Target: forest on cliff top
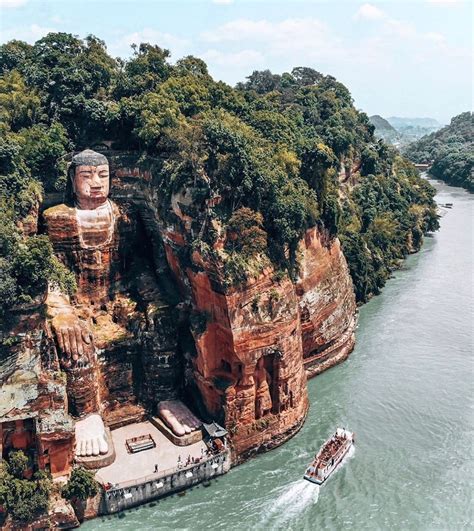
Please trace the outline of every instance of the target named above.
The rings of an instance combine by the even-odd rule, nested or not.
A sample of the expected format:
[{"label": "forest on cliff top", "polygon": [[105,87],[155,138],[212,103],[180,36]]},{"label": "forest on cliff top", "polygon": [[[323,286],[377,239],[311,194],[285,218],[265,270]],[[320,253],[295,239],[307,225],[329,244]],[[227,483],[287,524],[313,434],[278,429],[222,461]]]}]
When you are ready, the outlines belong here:
[{"label": "forest on cliff top", "polygon": [[449,125],[409,145],[404,152],[405,156],[414,162],[425,163],[433,163],[430,172],[434,177],[443,180],[449,184],[462,187],[474,192],[474,138],[473,134],[474,126],[474,118],[472,112],[466,112],[452,118]]},{"label": "forest on cliff top", "polygon": [[[133,46],[133,55],[127,60],[111,58],[103,42],[92,35],[83,40],[66,33],[51,33],[32,45],[16,40],[0,46],[0,313],[39,295],[49,281],[60,285],[65,291],[74,292],[74,278],[54,257],[48,237],[27,231],[45,193],[65,190],[67,161],[71,152],[111,140],[113,149],[138,152],[154,160],[160,199],[159,209],[165,220],[169,213],[172,194],[189,185],[200,198],[221,197],[220,205],[211,213],[221,225],[240,237],[227,239],[226,268],[231,284],[245,280],[256,263],[271,261],[277,271],[295,277],[298,270],[297,245],[308,228],[317,224],[331,237],[339,236],[350,268],[358,301],[362,302],[380,290],[391,271],[404,256],[420,247],[424,233],[438,228],[432,187],[392,148],[374,138],[374,129],[366,114],[355,109],[349,90],[333,77],[302,66],[280,75],[258,70],[234,88],[211,77],[203,60],[188,55],[171,65],[169,51],[148,43]],[[211,250],[215,236],[210,222],[196,244]]]}]

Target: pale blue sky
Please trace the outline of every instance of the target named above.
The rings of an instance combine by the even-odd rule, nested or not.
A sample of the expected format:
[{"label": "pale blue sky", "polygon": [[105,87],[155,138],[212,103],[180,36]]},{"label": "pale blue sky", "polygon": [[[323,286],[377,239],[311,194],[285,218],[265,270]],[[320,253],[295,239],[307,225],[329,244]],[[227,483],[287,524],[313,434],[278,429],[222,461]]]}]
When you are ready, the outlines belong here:
[{"label": "pale blue sky", "polygon": [[430,116],[446,124],[452,116],[472,108],[472,3],[459,0],[402,0],[362,2],[354,0],[347,1],[195,0],[182,1],[136,0],[66,0],[0,0],[1,17],[0,24],[2,43],[14,38],[33,42],[50,31],[65,31],[83,37],[91,33],[105,41],[112,56],[129,56],[131,42],[151,42],[171,50],[173,61],[185,55],[192,54],[205,59],[212,75],[233,85],[256,69],[270,69],[277,74],[289,70],[294,66],[310,66],[326,74],[331,74],[348,86],[355,100],[356,106],[370,114],[380,114],[384,116]]}]

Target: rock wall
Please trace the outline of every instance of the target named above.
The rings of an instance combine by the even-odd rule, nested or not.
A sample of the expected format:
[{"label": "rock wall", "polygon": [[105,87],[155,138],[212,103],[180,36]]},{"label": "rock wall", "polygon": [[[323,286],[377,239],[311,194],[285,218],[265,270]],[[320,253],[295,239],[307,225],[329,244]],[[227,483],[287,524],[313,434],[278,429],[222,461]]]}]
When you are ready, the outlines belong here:
[{"label": "rock wall", "polygon": [[305,378],[316,374],[345,359],[353,348],[356,306],[348,268],[337,239],[329,239],[324,232],[316,228],[308,231],[300,249],[300,276],[295,285],[287,278],[277,281],[273,270],[270,266],[257,277],[234,288],[225,289],[219,281],[218,267],[208,262],[197,252],[193,253],[190,265],[183,265],[180,259],[183,240],[172,229],[168,233],[165,245],[170,266],[181,284],[190,290],[193,310],[191,319],[197,354],[192,360],[192,377],[206,413],[224,422],[232,437],[234,458],[240,460],[257,451],[278,445],[298,430],[305,417],[308,405]]},{"label": "rock wall", "polygon": [[[167,263],[174,276],[174,281],[190,311],[189,320],[193,343],[189,350],[183,347],[184,387],[202,416],[222,422],[231,434],[234,459],[241,460],[254,452],[280,444],[299,429],[305,417],[308,406],[305,379],[345,359],[353,348],[356,308],[351,279],[338,240],[329,238],[322,230],[315,228],[308,231],[300,246],[300,277],[294,284],[288,278],[278,281],[271,267],[267,267],[258,277],[231,289],[226,288],[222,280],[222,263],[209,261],[197,250],[190,252],[191,243],[206,224],[204,215],[218,203],[194,204],[193,189],[184,189],[171,196],[171,214],[164,219],[159,216],[159,186],[154,186],[152,173],[122,168],[116,171],[115,188],[124,197],[137,203],[149,235],[163,239]],[[218,250],[223,248],[222,234],[213,247]]]},{"label": "rock wall", "polygon": [[[194,208],[189,194],[181,193],[171,199],[173,214],[165,221],[159,215],[160,193],[151,173],[111,158],[113,173],[112,199],[117,204],[115,216],[119,225],[107,255],[107,248],[102,252],[100,264],[94,264],[94,253],[88,249],[81,251],[76,228],[66,226],[72,219],[70,215],[50,217],[48,228],[58,256],[75,269],[80,289],[73,303],[77,317],[89,323],[97,350],[97,384],[105,423],[113,427],[141,418],[146,410],[152,411],[158,400],[184,397],[204,420],[214,419],[224,424],[230,434],[234,462],[239,462],[255,452],[279,445],[301,427],[308,409],[306,379],[345,359],[353,348],[356,309],[351,280],[338,240],[329,238],[319,227],[309,230],[299,246],[299,277],[296,282],[280,278],[269,265],[254,278],[229,289],[223,279],[222,262],[211,261],[198,250],[191,252],[191,244],[202,224],[202,207]],[[29,321],[13,333],[22,335],[21,348],[10,349],[0,367],[2,420],[35,417],[36,444],[40,465],[53,467],[58,473],[69,469],[74,441],[74,431],[66,391],[67,378],[61,370],[51,329],[41,315],[26,311]],[[15,408],[5,407],[12,392],[16,393]],[[222,240],[215,247],[222,249]]]},{"label": "rock wall", "polygon": [[301,265],[299,278],[296,284],[296,291],[299,301],[302,335],[304,365],[310,378],[347,358],[355,344],[356,306],[353,287],[347,264],[338,239],[331,238],[323,231],[314,228],[308,230],[300,246]]},{"label": "rock wall", "polygon": [[40,468],[50,470],[53,476],[58,476],[68,473],[71,467],[74,441],[74,428],[72,420],[67,414],[66,380],[60,372],[57,360],[51,355],[49,331],[45,324],[40,306],[30,308],[27,316],[20,313],[11,315],[12,325],[11,335],[14,339],[13,344],[7,348],[3,346],[0,357],[0,459],[11,449],[23,450],[30,458],[32,463],[37,462]]}]

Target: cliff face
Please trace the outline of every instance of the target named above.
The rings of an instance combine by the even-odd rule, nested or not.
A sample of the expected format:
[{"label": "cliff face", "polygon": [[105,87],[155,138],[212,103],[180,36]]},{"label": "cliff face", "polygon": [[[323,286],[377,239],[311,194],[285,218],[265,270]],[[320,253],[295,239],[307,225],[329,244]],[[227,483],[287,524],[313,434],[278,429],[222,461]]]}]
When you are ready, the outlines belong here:
[{"label": "cliff face", "polygon": [[232,288],[223,288],[221,281],[220,264],[207,261],[196,251],[191,255],[191,264],[181,263],[186,236],[173,230],[165,231],[165,247],[170,266],[183,289],[188,288],[193,311],[192,317],[196,354],[191,360],[191,380],[195,386],[206,412],[222,421],[231,434],[235,457],[242,459],[255,451],[278,445],[296,431],[304,420],[308,405],[305,379],[330,367],[346,358],[354,346],[355,313],[356,309],[351,279],[338,240],[329,238],[324,232],[315,228],[308,231],[300,246],[300,277],[294,285],[288,278],[278,281],[272,268],[268,267],[258,277]]},{"label": "cliff face", "polygon": [[296,284],[296,292],[299,299],[304,365],[310,378],[344,360],[353,349],[355,340],[356,308],[353,286],[345,258],[341,250],[339,240],[328,238],[325,232],[315,228],[307,231],[306,235],[300,246],[301,260],[300,276]]},{"label": "cliff face", "polygon": [[15,343],[7,350],[3,349],[0,358],[0,455],[5,455],[10,448],[23,449],[36,448],[38,463],[41,468],[50,470],[53,476],[63,474],[69,470],[72,462],[72,450],[74,442],[74,428],[72,420],[67,414],[67,402],[65,378],[61,374],[57,363],[51,353],[51,343],[48,330],[44,323],[39,307],[31,307],[27,317],[20,314],[13,317],[15,321],[13,332],[16,338]]},{"label": "cliff face", "polygon": [[205,262],[199,253],[194,252],[192,267],[183,267],[178,263],[179,248],[176,244],[177,237],[171,237],[166,244],[168,257],[173,270],[180,280],[188,285],[191,293],[192,309],[191,321],[196,353],[191,360],[189,380],[202,401],[203,413],[219,419],[230,432],[235,457],[241,460],[254,451],[275,446],[293,434],[302,424],[308,407],[298,302],[294,287],[289,278],[276,282],[272,268],[265,269],[261,275],[238,287],[225,290],[217,279],[216,265]]},{"label": "cliff face", "polygon": [[[90,250],[81,251],[76,228],[51,217],[48,230],[59,257],[74,268],[80,291],[71,302],[73,315],[89,327],[97,352],[95,385],[104,422],[112,428],[137,419],[146,410],[153,411],[158,400],[183,397],[204,420],[218,420],[229,431],[235,463],[257,452],[279,445],[301,427],[309,407],[305,379],[343,360],[353,348],[356,310],[351,280],[338,240],[329,238],[319,227],[308,230],[299,247],[299,277],[296,282],[276,274],[270,264],[248,280],[229,288],[226,282],[223,261],[218,258],[223,247],[222,237],[217,239],[213,259],[191,246],[196,234],[195,225],[200,225],[191,197],[183,193],[172,198],[173,223],[160,217],[158,208],[159,192],[148,172],[116,165],[112,188],[116,229],[113,239],[105,244],[99,257]],[[14,429],[32,441],[7,440],[7,444],[15,448],[27,448],[34,439],[41,466],[51,466],[53,473],[65,473],[71,464],[74,442],[74,426],[66,388],[75,389],[62,369],[51,324],[38,314],[15,331],[23,335],[15,362],[12,350],[1,368],[3,419],[5,429]],[[12,390],[18,394],[14,409],[5,407]],[[24,369],[33,366],[26,387]],[[85,381],[81,372],[77,385]]]}]

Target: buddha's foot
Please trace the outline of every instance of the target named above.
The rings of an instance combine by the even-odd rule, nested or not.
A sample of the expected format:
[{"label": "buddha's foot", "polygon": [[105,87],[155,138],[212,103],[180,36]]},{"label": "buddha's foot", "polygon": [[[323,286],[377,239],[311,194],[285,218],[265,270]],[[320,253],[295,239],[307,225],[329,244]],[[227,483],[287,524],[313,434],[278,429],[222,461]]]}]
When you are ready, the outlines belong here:
[{"label": "buddha's foot", "polygon": [[178,401],[164,401],[159,404],[158,413],[161,418],[176,435],[181,436],[192,433],[200,427],[201,423],[189,410],[185,405]]},{"label": "buddha's foot", "polygon": [[187,432],[185,428],[178,420],[174,414],[169,408],[165,406],[161,406],[159,409],[159,415],[177,436],[182,436],[191,431]]},{"label": "buddha's foot", "polygon": [[108,451],[108,444],[104,424],[102,418],[97,414],[92,414],[85,418],[76,422],[75,428],[76,446],[76,456],[84,457],[89,456],[97,456],[100,454],[106,454]]}]

